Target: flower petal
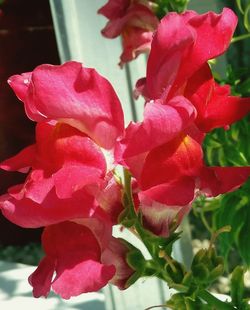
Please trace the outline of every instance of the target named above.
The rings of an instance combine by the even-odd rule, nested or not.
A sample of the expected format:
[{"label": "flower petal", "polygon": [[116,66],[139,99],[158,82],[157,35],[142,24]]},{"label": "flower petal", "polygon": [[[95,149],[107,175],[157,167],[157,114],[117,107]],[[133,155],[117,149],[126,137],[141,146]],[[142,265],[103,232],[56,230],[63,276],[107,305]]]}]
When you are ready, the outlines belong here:
[{"label": "flower petal", "polygon": [[146,94],[148,98],[153,99],[164,97],[166,97],[176,78],[178,73],[178,71],[183,59],[194,42],[195,38],[195,34],[185,23],[182,16],[176,13],[169,13],[161,21],[153,38],[151,50],[149,57],[147,66],[146,87]]},{"label": "flower petal", "polygon": [[59,199],[54,189],[52,189],[47,195],[41,204],[39,204],[25,197],[17,199],[11,195],[8,194],[0,196],[0,209],[6,218],[17,225],[28,228],[35,228],[49,225],[61,222],[62,221],[78,218],[91,217],[97,206],[94,197],[84,190],[79,191],[75,193],[68,199]]},{"label": "flower petal", "polygon": [[[114,275],[115,271],[115,267],[112,265],[104,265],[99,261],[101,254],[98,242],[89,228],[72,222],[64,222],[59,224],[46,227],[42,236],[42,242],[46,254],[46,258],[51,262],[55,261],[54,268],[56,276],[52,283],[52,289],[66,299],[87,292],[96,291],[105,286]],[[46,287],[41,290],[39,281],[34,281],[34,277],[30,284],[34,285],[34,291],[41,291],[47,294],[48,284],[46,282]],[[40,274],[43,270],[42,266],[36,270],[36,278],[41,278]]]},{"label": "flower petal", "polygon": [[201,184],[200,185],[200,189],[209,196],[215,197],[216,196],[227,192],[232,191],[238,188],[247,180],[250,175],[250,167],[207,167],[203,169],[200,179]]},{"label": "flower petal", "polygon": [[0,164],[0,168],[4,170],[11,171],[17,171],[21,172],[26,173],[31,166],[32,166],[35,156],[35,145],[31,145],[25,148],[20,152],[16,155],[4,161]]},{"label": "flower petal", "polygon": [[211,70],[206,63],[202,68],[195,73],[189,80],[185,90],[185,95],[197,109],[197,116],[196,123],[200,130],[207,132],[219,127],[226,127],[239,120],[250,112],[250,98],[242,98],[234,96],[230,96],[230,87],[226,85],[221,86],[217,85],[212,76]]},{"label": "flower petal", "polygon": [[171,228],[175,229],[177,225],[179,225],[184,215],[188,213],[190,209],[191,203],[193,201],[194,197],[195,181],[191,178],[186,177],[181,180],[174,182],[170,184],[162,184],[145,191],[139,193],[140,207],[143,217],[143,222],[146,228],[158,235],[167,236],[169,235]]},{"label": "flower petal", "polygon": [[[103,147],[109,149],[113,147],[115,139],[123,133],[123,114],[119,100],[112,87],[108,81],[97,73],[94,69],[84,68],[81,63],[75,62],[68,62],[60,66],[44,65],[38,66],[32,73],[30,82],[25,96],[22,94],[21,98],[24,102],[28,116],[35,121],[64,119],[72,125],[80,129],[87,134]],[[24,79],[19,76],[14,76],[9,79],[10,86],[18,92],[20,88],[20,83],[24,83]]]},{"label": "flower petal", "polygon": [[81,189],[85,186],[93,183],[97,184],[101,182],[102,171],[93,167],[91,167],[80,165],[76,165],[70,164],[72,165],[67,165],[62,168],[52,175],[54,182],[58,198],[63,199],[70,198],[76,191]]},{"label": "flower petal", "polygon": [[160,101],[150,102],[146,105],[144,113],[144,120],[140,123],[130,123],[125,133],[125,137],[121,140],[120,144],[117,148],[116,156],[125,159],[148,151],[160,145],[169,141],[175,137],[193,121],[196,115],[196,111],[191,103],[182,96],[178,96],[171,100],[168,105],[163,105]]},{"label": "flower petal", "polygon": [[42,296],[47,297],[50,291],[51,287],[52,278],[53,276],[56,263],[52,258],[48,257],[44,257],[40,262],[38,268],[29,276],[28,280],[30,284],[33,288],[33,296],[37,298]]},{"label": "flower petal", "polygon": [[186,176],[194,177],[199,175],[201,169],[203,165],[203,153],[201,145],[189,136],[184,134],[180,134],[179,136],[169,142],[158,147],[151,151],[146,158],[144,164],[141,175],[139,180],[138,180],[141,187],[144,190],[157,185],[165,183],[172,182]]},{"label": "flower petal", "polygon": [[77,296],[83,293],[91,292],[95,292],[103,288],[114,275],[115,273],[115,267],[112,265],[107,266],[100,263],[90,258],[83,256],[82,253],[72,252],[71,254],[63,256],[60,261],[57,268],[58,275],[53,282],[52,287],[55,293],[59,294],[62,298],[67,299],[73,296]]}]

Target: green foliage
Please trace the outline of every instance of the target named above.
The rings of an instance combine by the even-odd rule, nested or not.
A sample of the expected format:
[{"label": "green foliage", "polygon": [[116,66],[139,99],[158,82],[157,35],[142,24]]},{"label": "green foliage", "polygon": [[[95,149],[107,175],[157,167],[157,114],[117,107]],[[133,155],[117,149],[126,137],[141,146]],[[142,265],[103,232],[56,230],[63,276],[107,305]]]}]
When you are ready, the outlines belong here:
[{"label": "green foliage", "polygon": [[168,300],[166,304],[170,309],[177,310],[175,309],[182,310],[196,310],[198,309],[203,310],[207,310],[212,308],[208,308],[208,306],[203,304],[201,300],[198,298],[195,300],[188,296],[185,296],[185,294],[179,293],[175,294],[174,294],[169,301]]},{"label": "green foliage", "polygon": [[157,17],[160,19],[164,17],[168,12],[174,11],[179,13],[183,12],[186,8],[189,1],[190,0],[156,0],[156,9],[155,7]]},{"label": "green foliage", "polygon": [[[250,220],[250,182],[248,182],[238,190],[234,192],[223,195],[212,201],[207,200],[204,205],[204,209],[201,214],[206,218],[203,213],[208,211],[213,223],[211,229],[215,231],[226,225],[231,225],[231,230],[229,233],[220,235],[218,239],[219,244],[218,247],[220,253],[225,257],[226,263],[232,251],[236,250],[243,261],[246,265],[250,266],[250,238],[248,238],[250,231],[250,227],[248,224]],[[250,117],[248,116],[238,122],[233,124],[229,130],[217,129],[207,135],[203,145],[206,163],[211,166],[250,166],[250,127],[249,125]],[[248,68],[235,70],[229,65],[226,79],[218,82],[222,84],[230,84],[233,95],[250,96],[250,80],[249,75],[250,71]],[[227,267],[231,264],[226,264]]]},{"label": "green foliage", "polygon": [[243,13],[243,22],[245,27],[248,32],[250,32],[250,3],[245,5],[244,4],[243,2],[242,4],[242,0],[236,0],[236,3],[240,12],[241,12],[242,15]]},{"label": "green foliage", "polygon": [[244,289],[244,278],[243,280],[244,272],[244,268],[241,266],[237,266],[234,270],[232,274],[231,283],[231,296],[233,305],[237,306],[235,307],[240,307],[243,299]]},{"label": "green foliage", "polygon": [[250,163],[250,144],[246,142],[250,141],[250,135],[249,116],[240,121],[236,123],[231,126],[230,130],[225,130],[221,128],[216,130],[210,134],[207,135],[203,145],[205,153],[205,158],[206,162],[210,165],[227,166],[248,166]]},{"label": "green foliage", "polygon": [[224,259],[221,257],[216,255],[216,252],[213,246],[208,249],[202,249],[198,251],[194,257],[191,268],[195,281],[198,286],[204,287],[204,288],[208,286],[213,282],[221,275],[223,274],[224,268]]},{"label": "green foliage", "polygon": [[[249,199],[247,195],[248,188],[249,182],[243,188],[238,191],[223,196],[220,200],[220,207],[214,215],[214,229],[217,229],[226,225],[231,225],[231,230],[229,233],[223,234],[218,237],[219,245],[219,251],[225,258],[227,261],[229,253],[234,249],[237,248],[239,253],[243,253],[242,259],[247,263],[247,257],[244,257],[244,250],[245,246],[243,244],[243,249],[241,252],[240,244],[240,240],[239,240],[242,229],[245,230],[244,227],[248,226],[246,219],[246,213],[248,213],[249,206]],[[243,192],[246,190],[246,193]]]},{"label": "green foliage", "polygon": [[32,243],[31,243],[24,246],[11,246],[13,245],[6,246],[0,245],[0,260],[11,262],[27,264],[28,265],[38,265],[38,264],[41,259],[43,255],[43,251],[40,244]]}]

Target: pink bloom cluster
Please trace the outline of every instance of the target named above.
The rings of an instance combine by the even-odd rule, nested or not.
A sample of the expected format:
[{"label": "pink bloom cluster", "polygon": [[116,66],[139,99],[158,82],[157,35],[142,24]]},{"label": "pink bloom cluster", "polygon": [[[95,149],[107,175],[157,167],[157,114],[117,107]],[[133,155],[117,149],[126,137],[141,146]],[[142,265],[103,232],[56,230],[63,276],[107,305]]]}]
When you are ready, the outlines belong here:
[{"label": "pink bloom cluster", "polygon": [[228,47],[237,23],[237,18],[231,10],[225,8],[220,15],[210,12],[199,16],[195,11],[188,11],[183,14],[170,13],[162,19],[153,39],[147,66],[146,78],[137,81],[136,95],[141,94],[147,99],[142,123],[130,123],[116,151],[121,163],[129,169],[136,180],[140,209],[144,216],[145,225],[157,234],[166,235],[172,227],[179,224],[184,214],[188,212],[192,202],[198,194],[205,194],[211,197],[236,189],[249,177],[250,167],[207,167],[203,160],[202,142],[206,134],[216,128],[222,127],[226,128],[234,122],[240,119],[250,111],[250,99],[230,96],[230,86],[218,86],[214,80],[207,61],[216,57],[223,53]]},{"label": "pink bloom cluster", "polygon": [[42,242],[46,255],[35,272],[31,275],[29,280],[34,289],[34,297],[47,296],[52,285],[53,290],[65,299],[86,292],[97,291],[109,282],[116,284],[119,288],[125,288],[126,281],[133,272],[124,259],[127,248],[121,241],[112,237],[112,225],[117,223],[117,218],[122,209],[121,194],[121,186],[115,180],[113,175],[114,155],[114,148],[117,138],[122,135],[124,130],[123,115],[119,100],[109,82],[92,69],[85,68],[78,62],[68,62],[61,66],[41,65],[31,73],[13,76],[9,79],[9,83],[17,95],[23,102],[28,117],[37,122],[36,133],[36,144],[29,146],[15,156],[1,163],[1,169],[28,173],[25,183],[9,188],[8,193],[0,198],[0,205],[3,215],[15,224],[28,228],[45,227],[42,237]]},{"label": "pink bloom cluster", "polygon": [[152,10],[152,1],[144,0],[109,0],[98,12],[110,20],[102,31],[103,35],[108,38],[115,38],[121,35],[123,48],[123,51],[120,57],[120,61],[119,65],[121,66],[125,63],[134,59],[141,53],[150,51],[152,36],[157,27],[159,22]]},{"label": "pink bloom cluster", "polygon": [[[35,144],[28,147],[15,156],[1,163],[2,169],[27,173],[25,182],[9,189],[8,193],[0,197],[0,208],[4,216],[15,224],[28,228],[45,227],[42,237],[45,256],[29,279],[36,297],[48,295],[51,288],[65,298],[100,289],[109,282],[122,289],[127,287],[127,281],[135,271],[127,264],[126,257],[129,250],[126,244],[112,236],[112,225],[119,223],[119,215],[123,209],[122,200],[122,185],[117,182],[114,176],[114,167],[119,162],[132,173],[136,210],[142,214],[144,225],[155,234],[167,236],[181,221],[190,208],[192,202],[199,193],[214,196],[236,189],[247,179],[250,173],[250,167],[207,167],[203,160],[202,142],[206,133],[218,127],[227,127],[247,114],[250,109],[250,98],[231,97],[229,86],[218,86],[213,78],[207,61],[223,53],[229,45],[237,20],[232,11],[225,9],[220,15],[209,13],[202,15],[189,11],[181,15],[171,13],[162,20],[153,39],[147,67],[147,77],[137,82],[137,93],[142,93],[146,100],[144,119],[141,123],[132,123],[124,130],[123,114],[119,100],[110,83],[93,69],[86,68],[76,62],[69,62],[60,66],[42,65],[30,73],[12,76],[8,82],[24,105],[27,116],[37,123]],[[110,14],[111,26],[117,14],[123,18],[128,6],[120,12],[122,6],[116,4],[124,1],[110,1],[113,10]],[[126,2],[137,7],[139,1]]]}]

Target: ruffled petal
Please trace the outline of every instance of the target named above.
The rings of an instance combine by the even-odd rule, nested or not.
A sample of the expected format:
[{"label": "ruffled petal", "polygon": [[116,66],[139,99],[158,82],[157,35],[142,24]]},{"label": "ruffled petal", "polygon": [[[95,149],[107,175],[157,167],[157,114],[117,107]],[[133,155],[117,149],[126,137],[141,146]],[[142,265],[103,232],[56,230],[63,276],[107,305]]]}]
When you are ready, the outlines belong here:
[{"label": "ruffled petal", "polygon": [[117,147],[116,154],[116,158],[119,162],[119,157],[123,159],[147,152],[160,145],[169,141],[174,138],[190,124],[194,119],[196,115],[196,110],[192,104],[182,96],[178,96],[171,100],[168,105],[163,105],[160,101],[150,102],[146,105],[144,112],[144,120],[140,123],[131,123],[126,130],[125,136]]},{"label": "ruffled petal", "polygon": [[[73,296],[88,292],[96,291],[105,286],[115,273],[115,267],[112,265],[105,265],[100,262],[101,254],[101,250],[98,242],[89,228],[72,222],[64,222],[59,224],[46,227],[42,236],[42,243],[46,254],[45,258],[41,263],[34,275],[31,276],[30,282],[34,288],[34,292],[39,296],[43,295],[47,296],[50,287],[49,282],[50,280],[53,290],[63,298],[68,299]],[[51,267],[54,267],[55,277],[52,282],[50,277],[46,276],[46,281],[45,286],[41,288],[41,281],[44,277],[44,268],[46,272],[49,268],[49,275],[51,275]],[[48,260],[50,264],[48,268]]]},{"label": "ruffled petal", "polygon": [[165,144],[156,148],[149,153],[145,160],[141,175],[138,181],[143,191],[144,190],[157,185],[174,181],[186,176],[195,177],[200,174],[200,170],[203,166],[203,153],[201,145],[189,136],[181,133],[178,137]]},{"label": "ruffled petal", "polygon": [[182,81],[188,78],[204,64],[209,60],[215,58],[224,53],[229,46],[230,43],[237,24],[237,17],[233,11],[225,7],[220,15],[213,12],[210,12],[200,15],[193,11],[188,11],[181,16],[189,29],[195,33],[196,38],[193,45],[185,59],[183,61],[178,74],[178,80]]},{"label": "ruffled petal", "polygon": [[16,155],[4,161],[0,164],[0,168],[4,170],[11,171],[17,171],[21,172],[26,173],[28,170],[32,165],[34,161],[36,152],[35,145],[32,145],[25,148],[20,152]]},{"label": "ruffled petal", "polygon": [[197,109],[197,118],[195,122],[201,131],[208,132],[215,128],[224,127],[224,128],[241,119],[250,112],[250,98],[242,98],[234,96],[230,96],[230,87],[226,85],[221,86],[217,85],[212,76],[211,70],[206,63],[202,68],[195,73],[189,80],[185,90],[185,95]]},{"label": "ruffled petal", "polygon": [[194,44],[195,38],[195,33],[188,27],[186,25],[181,15],[174,13],[170,13],[162,19],[153,38],[151,50],[147,65],[146,88],[145,93],[148,98],[153,99],[164,97],[166,98],[176,78],[182,62],[190,48]]},{"label": "ruffled petal", "polygon": [[67,220],[71,220],[77,218],[91,217],[97,207],[94,197],[83,189],[83,190],[75,192],[69,199],[59,199],[54,189],[52,189],[47,195],[41,204],[20,195],[19,199],[15,198],[13,194],[8,194],[0,196],[0,209],[5,217],[13,223],[22,227],[31,228],[36,228],[46,226]]},{"label": "ruffled petal", "polygon": [[[86,133],[104,148],[111,149],[113,146],[116,138],[122,134],[123,130],[123,114],[119,100],[110,83],[93,69],[84,68],[81,63],[75,62],[68,62],[60,66],[44,65],[38,66],[32,73],[31,78],[25,98],[22,95],[28,116],[35,121],[48,120],[57,120],[62,119]],[[20,88],[20,83],[24,83],[24,78],[15,76],[10,78],[9,82],[14,91]]]},{"label": "ruffled petal", "polygon": [[33,296],[37,298],[42,296],[46,297],[49,295],[51,288],[51,284],[56,264],[55,260],[53,258],[49,257],[44,257],[40,262],[38,268],[30,275],[28,280],[30,284],[33,288]]},{"label": "ruffled petal", "polygon": [[62,298],[67,299],[73,296],[77,296],[83,293],[91,292],[95,292],[99,290],[104,287],[115,274],[115,268],[112,264],[108,266],[85,256],[80,252],[73,252],[69,255],[65,255],[61,258],[57,267],[57,271],[58,275],[53,282],[52,287],[55,293],[59,294]]},{"label": "ruffled petal", "polygon": [[58,198],[62,199],[66,199],[72,197],[73,193],[87,185],[93,184],[97,184],[101,182],[102,171],[93,167],[91,167],[80,165],[66,165],[55,173],[52,176]]},{"label": "ruffled petal", "polygon": [[98,10],[98,13],[103,15],[107,18],[110,19],[114,19],[124,15],[126,11],[129,6],[131,1],[129,0],[109,0],[105,5]]},{"label": "ruffled petal", "polygon": [[238,188],[247,180],[250,175],[250,167],[205,167],[202,172],[200,178],[200,187],[201,191],[205,193],[209,196],[215,197],[217,195],[232,191]]}]

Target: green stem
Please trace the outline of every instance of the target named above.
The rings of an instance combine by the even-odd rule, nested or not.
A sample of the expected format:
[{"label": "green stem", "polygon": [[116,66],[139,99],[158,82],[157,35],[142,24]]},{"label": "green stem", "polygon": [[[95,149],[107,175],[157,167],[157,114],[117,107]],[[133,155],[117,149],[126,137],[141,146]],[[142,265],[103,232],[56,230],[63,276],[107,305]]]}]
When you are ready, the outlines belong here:
[{"label": "green stem", "polygon": [[232,38],[231,43],[234,43],[239,41],[242,40],[249,38],[250,38],[250,33],[246,33],[248,34],[245,34]]},{"label": "green stem", "polygon": [[213,306],[216,308],[214,309],[227,310],[234,310],[235,308],[230,304],[222,301],[218,299],[206,290],[203,290],[198,293],[198,295],[199,297],[205,301],[206,301],[209,306]]},{"label": "green stem", "polygon": [[202,222],[206,228],[211,234],[212,232],[212,228],[210,227],[208,222],[205,217],[204,212],[205,211],[201,210],[201,218]]},{"label": "green stem", "polygon": [[162,273],[163,269],[163,265],[159,262],[159,257],[157,252],[156,254],[152,247],[152,244],[145,240],[145,236],[147,233],[143,228],[137,215],[134,208],[134,204],[132,192],[131,187],[131,176],[128,170],[124,168],[124,187],[126,195],[127,195],[128,205],[130,216],[132,216],[134,220],[134,226],[138,235],[144,244],[151,256],[153,260],[155,265],[155,269],[158,271],[159,275],[158,275],[161,279],[168,280],[166,276]]}]

